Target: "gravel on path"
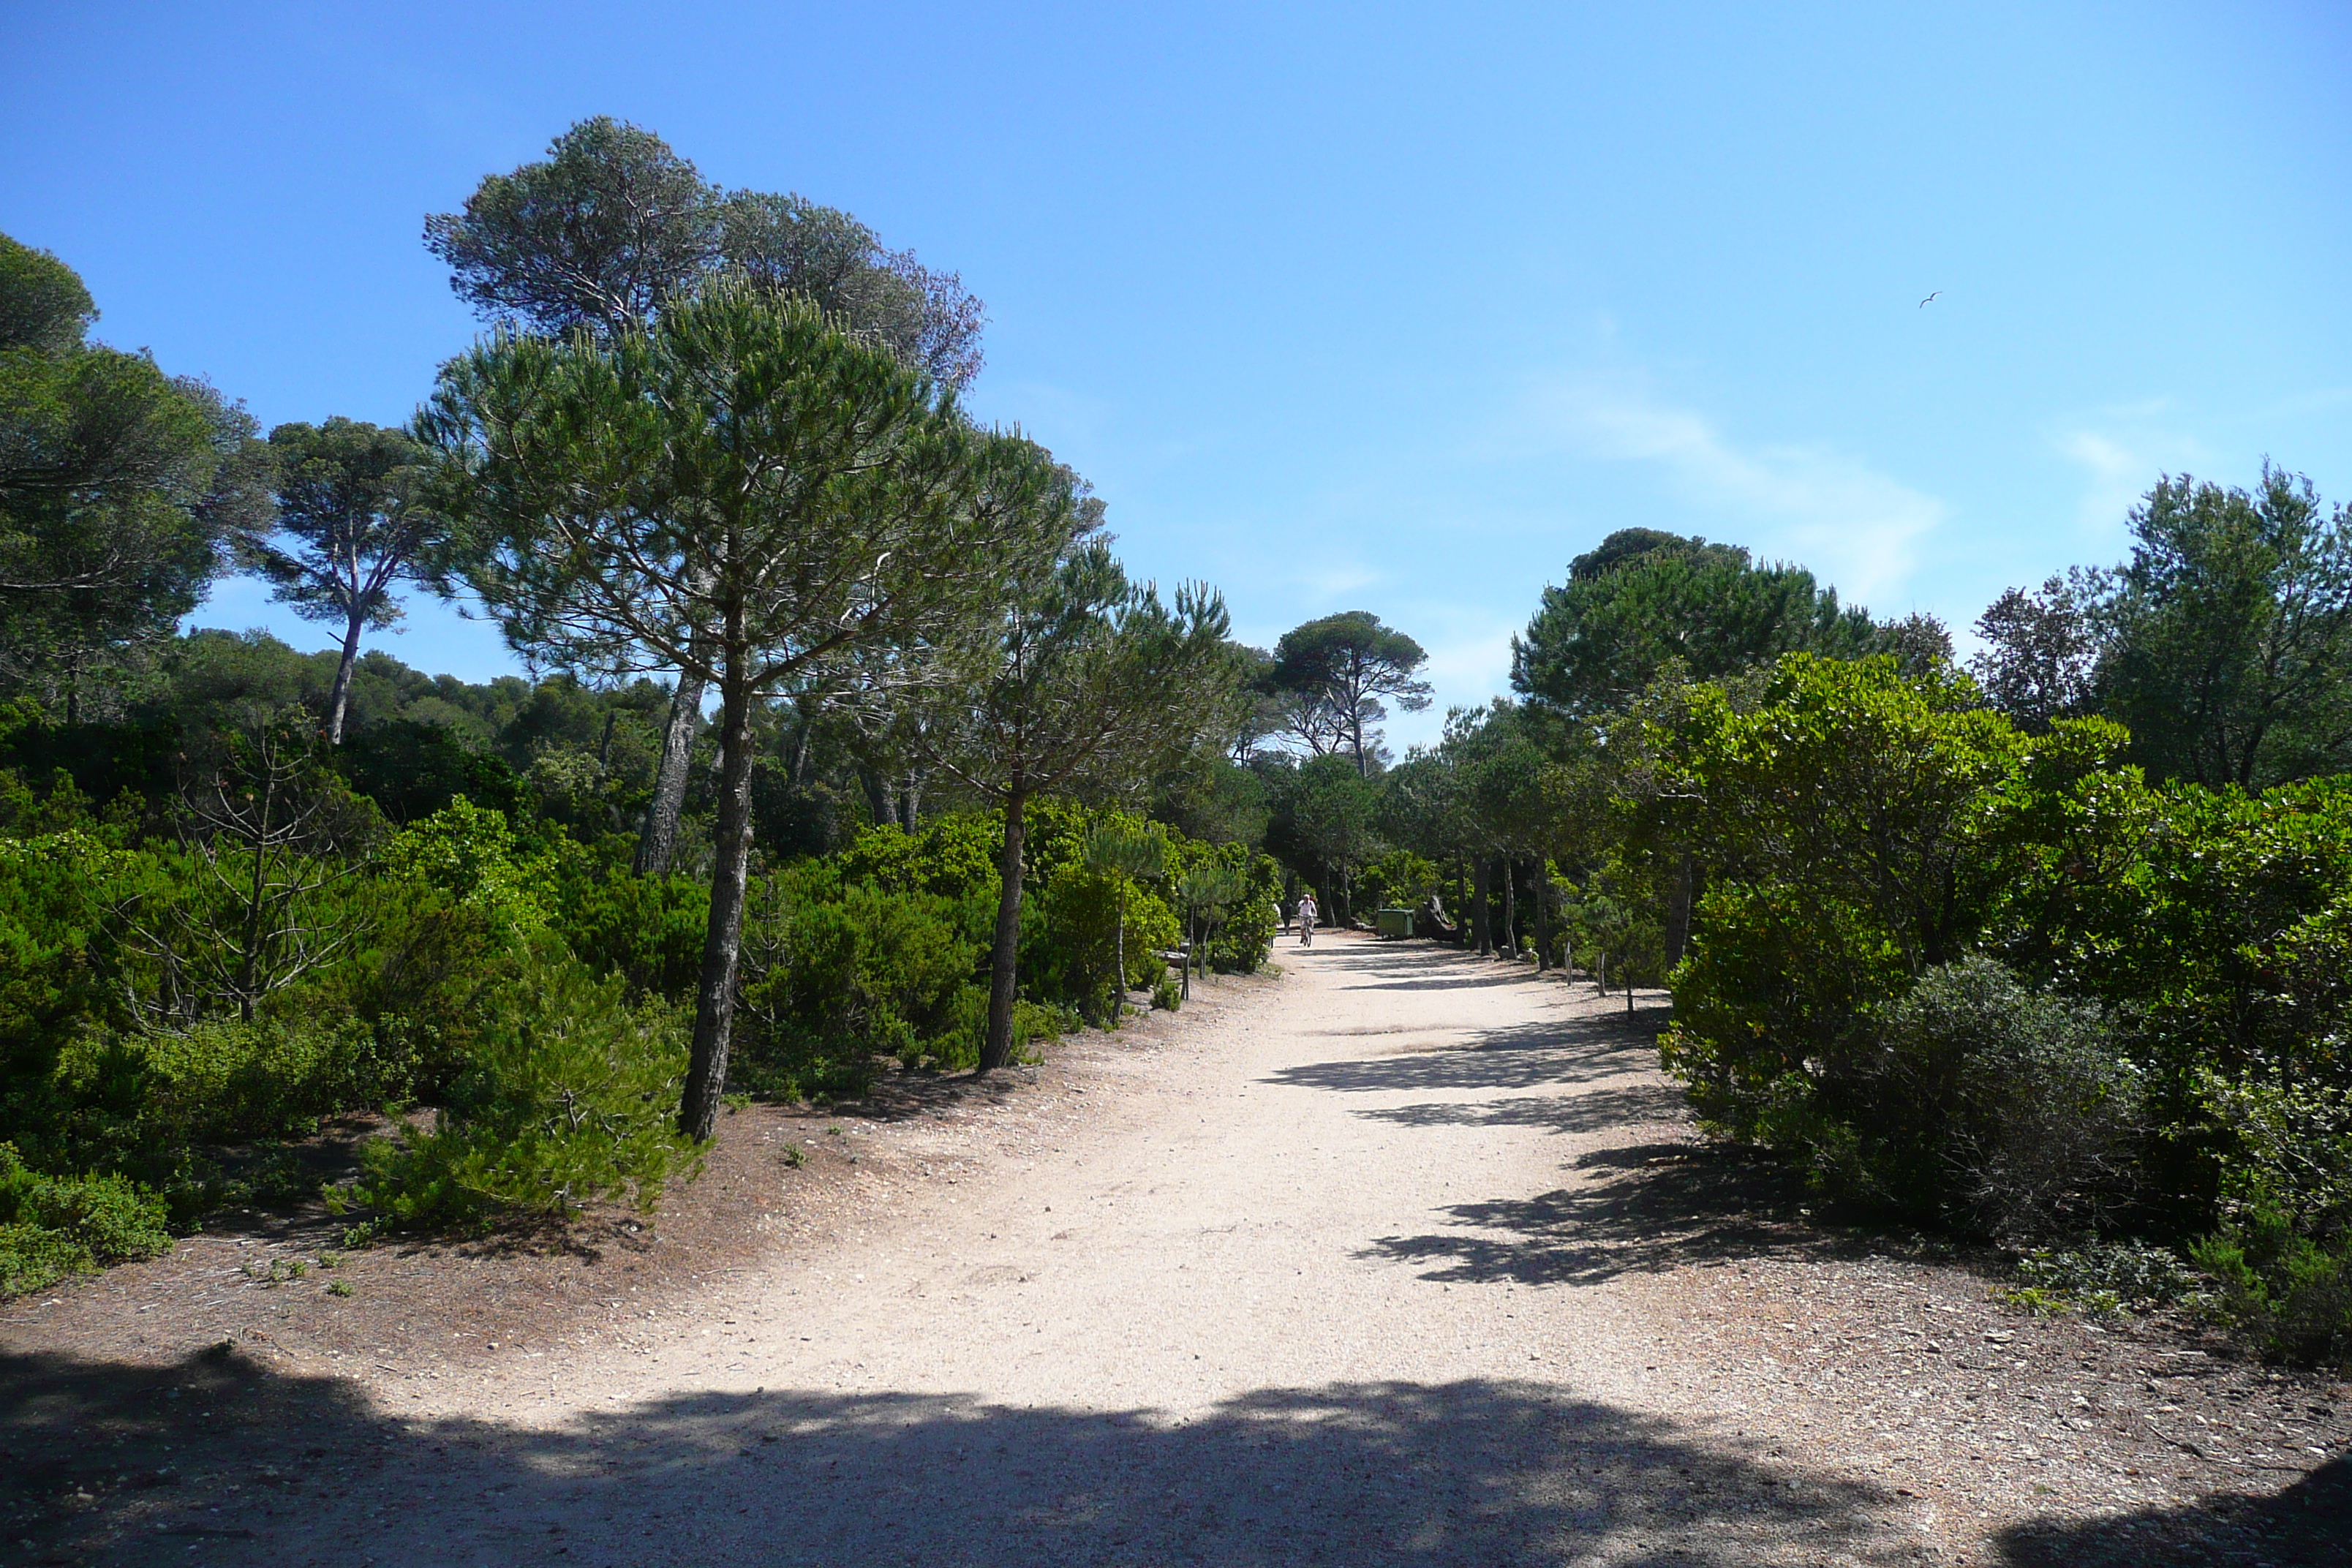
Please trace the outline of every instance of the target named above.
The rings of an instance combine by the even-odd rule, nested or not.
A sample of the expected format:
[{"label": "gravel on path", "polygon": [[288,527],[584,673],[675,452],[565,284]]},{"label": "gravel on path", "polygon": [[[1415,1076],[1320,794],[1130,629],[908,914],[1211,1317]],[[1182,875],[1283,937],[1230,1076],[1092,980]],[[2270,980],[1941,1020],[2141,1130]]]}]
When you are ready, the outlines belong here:
[{"label": "gravel on path", "polygon": [[[1772,1176],[1699,1146],[1648,1042],[1662,1017],[1498,962],[1344,936],[1276,954],[1287,974],[1067,1054],[1084,1067],[884,1121],[805,1117],[792,1125],[821,1157],[730,1165],[712,1202],[758,1245],[730,1264],[596,1300],[523,1332],[486,1326],[464,1356],[322,1349],[252,1331],[196,1359],[95,1357],[25,1309],[0,1320],[16,1414],[0,1405],[0,1463],[129,1443],[140,1467],[77,1485],[86,1526],[26,1535],[18,1561],[431,1564],[1636,1564],[2352,1561],[2331,1519],[2345,1501],[2343,1391],[2236,1368],[2212,1395],[2269,1422],[2202,1470],[2180,1468],[2179,1388],[2138,1373],[2164,1347],[2000,1307],[1976,1277],[1816,1228]],[[2175,1413],[2159,1418],[2116,1392],[2126,1373]]]}]

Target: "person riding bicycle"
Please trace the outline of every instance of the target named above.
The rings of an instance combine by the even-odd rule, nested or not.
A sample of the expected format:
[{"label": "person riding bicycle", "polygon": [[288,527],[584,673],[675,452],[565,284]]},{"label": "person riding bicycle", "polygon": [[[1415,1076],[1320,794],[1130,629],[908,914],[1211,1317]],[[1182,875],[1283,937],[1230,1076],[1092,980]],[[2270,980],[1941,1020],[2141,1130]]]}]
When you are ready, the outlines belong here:
[{"label": "person riding bicycle", "polygon": [[1297,917],[1301,931],[1299,946],[1310,946],[1318,911],[1312,889],[1302,891],[1297,906]]}]

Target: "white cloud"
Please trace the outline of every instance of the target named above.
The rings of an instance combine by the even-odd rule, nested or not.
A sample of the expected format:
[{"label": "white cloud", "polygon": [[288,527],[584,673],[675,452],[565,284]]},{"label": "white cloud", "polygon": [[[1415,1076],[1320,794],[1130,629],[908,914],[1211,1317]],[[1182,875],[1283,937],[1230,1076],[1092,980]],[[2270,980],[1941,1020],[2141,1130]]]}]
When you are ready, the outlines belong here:
[{"label": "white cloud", "polygon": [[2172,427],[2170,404],[2159,401],[2102,409],[2066,420],[2050,437],[2057,452],[2085,470],[2085,482],[2076,505],[2077,525],[2084,539],[2110,545],[2123,536],[2128,514],[2162,473],[2210,468],[2212,453],[2202,442]]},{"label": "white cloud", "polygon": [[1665,405],[1635,389],[1591,382],[1563,382],[1541,389],[1532,402],[1537,438],[1598,458],[1654,465],[1686,501],[1738,514],[1748,527],[1761,530],[1762,553],[1795,559],[1857,601],[1899,598],[1916,563],[1917,546],[1947,520],[1944,502],[1877,472],[1857,458],[1822,445],[1738,445],[1699,413]]}]

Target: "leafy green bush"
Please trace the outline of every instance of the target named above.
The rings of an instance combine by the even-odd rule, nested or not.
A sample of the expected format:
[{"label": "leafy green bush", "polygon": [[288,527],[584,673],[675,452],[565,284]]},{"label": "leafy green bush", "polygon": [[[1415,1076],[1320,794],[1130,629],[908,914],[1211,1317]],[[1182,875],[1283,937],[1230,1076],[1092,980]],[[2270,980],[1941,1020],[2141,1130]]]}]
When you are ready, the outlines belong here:
[{"label": "leafy green bush", "polygon": [[438,893],[488,919],[498,929],[525,937],[548,926],[555,898],[554,868],[543,858],[525,856],[503,811],[478,807],[461,795],[433,815],[414,822],[394,837],[382,855],[384,868],[394,879]]},{"label": "leafy green bush", "polygon": [[86,831],[72,829],[20,839],[0,838],[0,1071],[10,1080],[46,1077],[61,1043],[88,1024],[121,1016],[109,960],[114,910],[145,883],[153,869],[152,858],[138,852],[110,848]]},{"label": "leafy green bush", "polygon": [[618,976],[601,976],[542,938],[520,975],[501,989],[490,1025],[475,1041],[472,1061],[431,1126],[413,1125],[368,1147],[363,1176],[336,1201],[375,1210],[375,1223],[390,1227],[474,1223],[504,1210],[564,1219],[596,1202],[626,1201],[649,1211],[667,1180],[697,1167],[699,1156],[674,1127],[687,1058],[686,1021],[677,1009],[657,1003],[631,1006]]},{"label": "leafy green bush", "polygon": [[[1061,867],[1024,907],[1020,966],[1034,994],[1073,1004],[1090,1022],[1109,1020],[1115,987],[1155,988],[1168,966],[1157,954],[1181,941],[1177,917],[1157,895],[1118,871],[1096,869],[1074,859]],[[1126,971],[1123,982],[1118,974],[1120,911],[1123,902]]]},{"label": "leafy green bush", "polygon": [[600,970],[622,973],[635,992],[681,999],[690,994],[698,980],[708,923],[709,892],[700,883],[685,877],[646,878],[613,874],[602,877],[568,879],[560,893],[555,926],[577,956]]},{"label": "leafy green bush", "polygon": [[238,1142],[312,1132],[320,1119],[341,1110],[399,1098],[406,1086],[406,1063],[380,1052],[378,1040],[362,1021],[347,1018],[316,1018],[299,1012],[254,1018],[209,1020],[182,1031],[86,1034],[60,1052],[57,1082],[79,1105],[100,1108],[123,1118],[129,1135],[143,1142]]},{"label": "leafy green bush", "polygon": [[1888,1206],[1908,1217],[1995,1236],[2032,1238],[2095,1231],[2128,1202],[2145,1130],[2140,1074],[2123,1054],[2105,1012],[2093,1005],[2031,993],[1997,961],[1974,956],[1927,971],[1906,995],[1886,1009],[1884,1026],[1822,1062],[1811,1076],[1817,1112],[1833,1131],[1815,1133],[1810,1150],[1823,1183],[1840,1196]]},{"label": "leafy green bush", "polygon": [[977,983],[982,948],[966,933],[965,907],[943,894],[887,890],[869,881],[846,881],[834,861],[805,861],[759,883],[747,923],[737,1038],[730,1066],[730,1081],[754,1092],[788,1098],[862,1093],[877,1056],[897,1056],[906,1067],[966,1068],[975,1062],[985,1021],[986,994]]},{"label": "leafy green bush", "polygon": [[54,1177],[28,1170],[14,1145],[0,1142],[0,1299],[41,1289],[69,1274],[90,1271],[100,1265],[154,1256],[171,1247],[163,1199],[120,1176]]},{"label": "leafy green bush", "polygon": [[2133,1242],[2117,1242],[2063,1249],[2042,1248],[2025,1253],[2016,1264],[2022,1285],[2006,1294],[2012,1302],[2040,1310],[2070,1310],[2105,1312],[2199,1303],[2208,1300],[2208,1279],[2168,1247]]},{"label": "leafy green bush", "polygon": [[1436,864],[1409,849],[1391,849],[1363,868],[1356,878],[1356,894],[1363,913],[1383,907],[1410,907],[1421,904],[1437,887],[1442,878]]},{"label": "leafy green bush", "polygon": [[2231,1079],[2208,1071],[2202,1086],[2217,1117],[2234,1135],[2236,1147],[2224,1161],[2220,1226],[2193,1248],[2197,1261],[2221,1283],[2220,1309],[2266,1354],[2303,1361],[2352,1361],[2352,1092],[2332,1086]]}]

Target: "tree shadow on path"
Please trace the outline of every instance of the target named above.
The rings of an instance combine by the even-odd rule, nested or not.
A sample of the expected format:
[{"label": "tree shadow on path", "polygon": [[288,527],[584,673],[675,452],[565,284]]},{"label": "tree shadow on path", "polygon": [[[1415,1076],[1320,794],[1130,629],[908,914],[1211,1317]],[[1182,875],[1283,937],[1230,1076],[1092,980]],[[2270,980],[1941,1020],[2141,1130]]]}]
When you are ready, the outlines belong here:
[{"label": "tree shadow on path", "polygon": [[1305,1063],[1277,1070],[1264,1080],[1276,1085],[1350,1093],[1522,1089],[1593,1081],[1655,1068],[1657,1058],[1653,1041],[1612,1021],[1569,1017],[1528,1022],[1479,1032],[1467,1043],[1420,1048],[1410,1047],[1367,1058]]},{"label": "tree shadow on path", "polygon": [[1727,1150],[1675,1141],[1596,1151],[1578,1160],[1576,1168],[1595,1173],[1588,1184],[1534,1195],[1453,1205],[1440,1211],[1455,1228],[1422,1235],[1381,1237],[1360,1255],[1421,1266],[1423,1278],[1452,1283],[1507,1281],[1523,1284],[1597,1284],[1627,1273],[1660,1272],[1769,1256],[1822,1258],[1865,1255],[1871,1248],[1864,1237],[1841,1237],[1817,1229],[1801,1212],[1805,1194],[1800,1179],[1785,1166]]},{"label": "tree shadow on path", "polygon": [[1759,1564],[1916,1561],[1895,1500],[1869,1482],[1802,1470],[1759,1440],[1717,1437],[1543,1387],[1486,1380],[1259,1390],[1180,1425],[1142,1412],[987,1406],[962,1396],[809,1392],[683,1394],[543,1428],[392,1419],[345,1382],[278,1374],[234,1352],[160,1368],[0,1356],[0,1442],[10,1453],[0,1497],[32,1546],[21,1561],[104,1563],[576,1564]]},{"label": "tree shadow on path", "polygon": [[2338,1457],[2274,1494],[2221,1494],[2173,1508],[2148,1508],[2091,1521],[2038,1520],[2002,1532],[2003,1561],[2025,1568],[2142,1568],[2146,1565],[2276,1565],[2280,1568],[2340,1568],[2352,1563],[2352,1460]]}]

